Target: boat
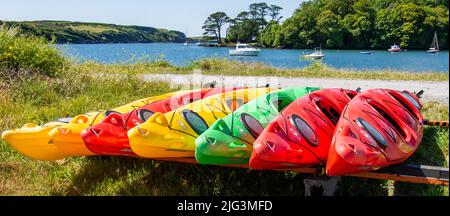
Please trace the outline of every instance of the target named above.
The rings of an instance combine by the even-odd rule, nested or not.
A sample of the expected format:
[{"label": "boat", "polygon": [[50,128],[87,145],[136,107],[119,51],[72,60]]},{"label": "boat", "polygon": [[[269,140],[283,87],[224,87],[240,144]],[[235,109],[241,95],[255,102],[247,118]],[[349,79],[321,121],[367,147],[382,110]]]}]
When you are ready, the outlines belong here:
[{"label": "boat", "polygon": [[[157,101],[185,92],[186,91],[179,91],[157,96],[151,97],[135,101],[120,107],[111,110],[91,112],[89,113],[76,116],[68,123],[59,126],[54,128],[48,132],[48,138],[47,143],[53,145],[63,154],[67,157],[78,156],[91,156],[96,154],[90,151],[85,145],[80,135],[83,130],[92,125],[98,123],[105,118],[114,113],[123,113],[128,112],[136,108],[152,102]],[[29,140],[30,144],[33,145],[33,140]]]},{"label": "boat", "polygon": [[362,54],[373,54],[376,52],[372,51],[362,51],[358,53]]},{"label": "boat", "polygon": [[20,128],[6,131],[2,133],[2,139],[16,150],[26,157],[38,160],[50,161],[63,159],[67,156],[59,151],[56,146],[49,143],[50,139],[48,132],[56,127],[61,126],[67,124],[66,122],[60,122],[56,121],[47,123],[41,126],[31,123],[27,123]]},{"label": "boat", "polygon": [[321,47],[316,47],[312,53],[304,55],[305,58],[310,59],[324,59],[324,55],[325,56],[323,52]]},{"label": "boat", "polygon": [[100,155],[130,156],[137,157],[137,156],[131,149],[127,135],[128,130],[148,120],[156,112],[165,113],[199,100],[210,96],[240,89],[240,87],[236,87],[234,88],[208,88],[189,91],[185,93],[151,103],[135,109],[125,114],[120,114],[114,113],[110,115],[97,124],[87,128],[80,134],[87,148],[94,153]]},{"label": "boat", "polygon": [[401,163],[407,159],[416,151],[420,144],[423,137],[423,117],[421,113],[422,105],[418,96],[407,91],[400,91],[384,89],[371,89],[359,94],[349,103],[336,127],[336,131],[333,137],[333,141],[330,148],[326,165],[326,174],[329,176],[338,176],[355,173],[376,170],[388,166]]},{"label": "boat", "polygon": [[390,49],[387,50],[390,52],[399,52],[403,50],[398,45],[394,44],[395,45],[392,45]]},{"label": "boat", "polygon": [[336,126],[345,107],[358,93],[356,91],[343,89],[322,89],[314,92],[298,99],[284,109],[264,130],[254,143],[253,147],[254,149],[249,162],[250,168],[255,170],[274,169],[287,169],[297,167],[320,166],[326,162],[329,149]]},{"label": "boat", "polygon": [[237,43],[236,46],[235,50],[230,50],[229,53],[230,56],[259,56],[261,50],[251,46],[252,45]]},{"label": "boat", "polygon": [[431,46],[427,52],[428,53],[438,53],[439,51],[439,46],[438,39],[436,31],[435,32],[434,36]]},{"label": "boat", "polygon": [[289,88],[265,95],[259,97],[242,106],[238,109],[224,118],[217,121],[207,130],[196,139],[196,145],[195,156],[197,161],[201,164],[247,164],[253,149],[253,143],[262,131],[280,111],[298,98],[308,94],[320,88],[303,87]]},{"label": "boat", "polygon": [[[98,111],[96,112],[91,112],[72,118],[61,118],[56,121],[47,123],[42,125],[38,125],[31,123],[27,123],[20,128],[4,131],[2,134],[2,139],[23,155],[36,160],[50,161],[63,159],[71,155],[71,151],[63,151],[56,145],[51,135],[52,131],[59,130],[63,130],[70,124],[77,124],[81,121],[94,122],[94,119],[100,119],[102,115],[111,113],[111,111],[107,112],[102,112]],[[140,106],[154,100],[171,96],[173,93],[165,95],[138,100],[123,106],[111,110],[117,112],[122,112],[133,109],[133,107]],[[83,143],[80,143],[80,151],[84,154],[91,155],[94,154],[85,148]]]},{"label": "boat", "polygon": [[212,125],[217,120],[224,117],[249,101],[257,97],[274,91],[274,89],[268,88],[248,88],[216,95],[200,100],[167,113],[155,113],[148,121],[133,128],[128,131],[128,137],[132,151],[141,157],[148,158],[159,158],[194,157],[195,147],[195,139]]}]

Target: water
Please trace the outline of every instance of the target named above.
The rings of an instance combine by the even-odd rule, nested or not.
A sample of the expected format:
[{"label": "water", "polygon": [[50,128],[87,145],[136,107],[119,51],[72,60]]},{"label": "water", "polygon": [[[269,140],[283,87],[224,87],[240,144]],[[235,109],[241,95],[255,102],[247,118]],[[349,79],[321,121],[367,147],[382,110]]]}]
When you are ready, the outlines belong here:
[{"label": "water", "polygon": [[[150,44],[82,44],[58,45],[67,55],[74,56],[84,60],[92,60],[103,63],[127,62],[131,59],[138,59],[144,57],[152,59],[157,59],[162,58],[177,66],[182,66],[199,59],[213,57],[225,57],[229,59],[236,60],[254,62],[262,62],[275,67],[284,68],[302,68],[317,60],[306,60],[301,57],[311,50],[305,50],[263,49],[259,57],[232,57],[227,54],[230,48],[222,47],[218,48],[206,47],[200,47],[193,44],[186,46],[182,44],[160,43],[154,43]],[[372,55],[358,53],[365,50],[324,50],[325,56],[325,60],[319,60],[332,67],[342,69],[371,70],[392,69],[396,70],[420,72],[425,71],[449,72],[449,55],[448,51],[443,51],[438,54],[430,54],[423,51],[411,51],[396,53],[392,53],[382,50],[378,50]]]}]

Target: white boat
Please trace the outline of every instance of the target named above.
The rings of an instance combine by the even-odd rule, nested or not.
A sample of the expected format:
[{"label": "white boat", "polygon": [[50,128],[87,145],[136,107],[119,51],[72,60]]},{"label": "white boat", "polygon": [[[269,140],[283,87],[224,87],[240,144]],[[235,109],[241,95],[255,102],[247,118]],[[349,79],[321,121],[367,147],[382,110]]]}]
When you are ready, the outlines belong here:
[{"label": "white boat", "polygon": [[371,55],[375,53],[374,51],[361,51],[360,54],[367,54]]},{"label": "white boat", "polygon": [[315,59],[323,59],[325,55],[323,54],[322,49],[321,47],[316,47],[318,48],[315,48],[314,52],[303,56],[306,58]]},{"label": "white boat", "polygon": [[229,51],[229,55],[234,56],[257,56],[260,54],[261,50],[251,46],[252,45],[246,44],[237,44],[235,50],[231,50]]},{"label": "white boat", "polygon": [[185,42],[184,45],[184,46],[188,46],[189,44],[189,42]]},{"label": "white boat", "polygon": [[435,33],[432,44],[431,45],[431,46],[427,52],[428,53],[438,53],[439,51],[439,46],[438,41],[437,34],[435,31]]},{"label": "white boat", "polygon": [[402,51],[400,47],[401,46],[399,46],[395,44],[389,49],[387,50],[390,52],[398,52]]}]

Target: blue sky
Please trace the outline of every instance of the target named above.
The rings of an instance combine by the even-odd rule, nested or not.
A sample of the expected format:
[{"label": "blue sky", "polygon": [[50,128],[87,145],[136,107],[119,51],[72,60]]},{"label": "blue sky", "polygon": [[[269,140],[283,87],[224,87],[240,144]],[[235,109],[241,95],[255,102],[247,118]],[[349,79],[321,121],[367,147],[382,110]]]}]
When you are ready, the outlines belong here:
[{"label": "blue sky", "polygon": [[[79,0],[75,1],[59,0],[15,0],[11,1],[3,1],[0,5],[0,20],[18,21],[29,20],[62,20],[92,22],[98,22],[131,25],[140,25],[171,29],[187,32],[189,36],[197,36],[202,34],[201,26],[208,15],[217,11],[224,11],[231,17],[235,16],[240,12],[248,9],[249,4],[257,2],[261,2],[264,0],[165,0],[161,1],[151,0]],[[281,14],[285,17],[290,17],[302,0],[267,0],[263,2],[270,4],[275,4],[284,8]]]}]

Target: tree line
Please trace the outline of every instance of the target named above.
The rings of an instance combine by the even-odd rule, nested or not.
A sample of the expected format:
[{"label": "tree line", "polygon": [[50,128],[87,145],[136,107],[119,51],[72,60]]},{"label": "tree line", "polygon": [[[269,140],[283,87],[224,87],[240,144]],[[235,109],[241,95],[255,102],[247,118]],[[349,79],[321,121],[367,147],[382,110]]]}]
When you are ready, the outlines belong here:
[{"label": "tree line", "polygon": [[[250,5],[247,11],[240,12],[235,19],[230,18],[223,12],[217,12],[211,15],[205,22],[203,27],[205,31],[204,36],[213,37],[219,41],[255,43],[265,47],[290,48],[310,48],[321,45],[326,48],[364,48],[385,49],[394,44],[399,44],[402,48],[417,49],[427,49],[430,45],[436,30],[441,48],[448,49],[449,12],[447,0],[310,0],[301,3],[292,16],[281,23],[280,6],[263,3],[255,3]],[[226,36],[222,39],[221,30],[227,27]]]}]

